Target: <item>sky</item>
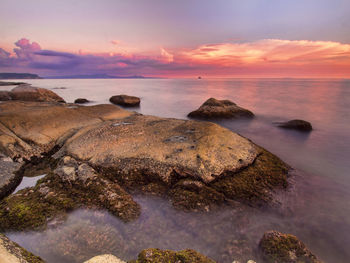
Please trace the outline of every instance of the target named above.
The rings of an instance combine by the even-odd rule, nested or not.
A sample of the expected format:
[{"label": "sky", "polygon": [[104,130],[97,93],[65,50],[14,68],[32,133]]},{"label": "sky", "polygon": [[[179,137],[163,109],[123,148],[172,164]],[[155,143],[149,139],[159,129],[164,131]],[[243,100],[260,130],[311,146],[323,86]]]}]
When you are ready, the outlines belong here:
[{"label": "sky", "polygon": [[254,77],[350,77],[350,0],[344,0],[102,0],[0,0],[0,72],[25,72],[48,76],[76,75],[81,74],[105,74],[117,76],[140,75],[158,77]]}]

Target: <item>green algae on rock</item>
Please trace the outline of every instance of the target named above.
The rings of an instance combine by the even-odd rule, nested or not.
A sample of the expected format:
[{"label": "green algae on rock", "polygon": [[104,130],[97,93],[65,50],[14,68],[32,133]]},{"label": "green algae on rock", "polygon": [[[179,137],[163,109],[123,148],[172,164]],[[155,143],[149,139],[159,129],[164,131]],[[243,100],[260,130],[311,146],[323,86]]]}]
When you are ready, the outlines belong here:
[{"label": "green algae on rock", "polygon": [[319,263],[322,262],[318,260],[305,245],[304,243],[299,240],[296,236],[288,234],[284,234],[276,231],[270,231],[265,233],[260,241],[259,246],[260,251],[262,255],[264,262],[269,263]]},{"label": "green algae on rock", "polygon": [[0,233],[0,262],[3,263],[44,263],[44,262],[41,258],[36,256],[30,252],[21,247],[16,243],[10,240],[4,235]]},{"label": "green algae on rock", "polygon": [[127,193],[116,183],[97,175],[92,168],[85,164],[80,164],[70,157],[64,157],[56,170],[38,181],[35,187],[27,188],[20,191],[6,198],[0,202],[0,231],[9,230],[40,229],[46,227],[55,217],[64,218],[67,212],[79,207],[91,207],[104,208],[125,221],[129,221],[138,217],[140,213],[139,205],[133,201],[132,197]]},{"label": "green algae on rock", "polygon": [[191,249],[182,250],[177,252],[169,250],[163,250],[152,248],[146,249],[140,252],[137,260],[129,262],[140,263],[196,263],[214,263],[216,262],[207,257]]}]

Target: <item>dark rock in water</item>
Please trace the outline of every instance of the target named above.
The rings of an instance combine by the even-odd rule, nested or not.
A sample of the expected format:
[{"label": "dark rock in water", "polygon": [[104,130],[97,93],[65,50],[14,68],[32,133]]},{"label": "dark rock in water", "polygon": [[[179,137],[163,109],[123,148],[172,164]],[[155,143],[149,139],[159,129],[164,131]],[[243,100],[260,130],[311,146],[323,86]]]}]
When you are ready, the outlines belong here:
[{"label": "dark rock in water", "polygon": [[11,90],[11,96],[12,100],[28,101],[47,102],[65,102],[62,98],[55,93],[53,91],[41,88],[34,87],[28,84],[26,84],[18,86]]},{"label": "dark rock in water", "polygon": [[6,237],[5,235],[1,234],[0,235],[0,261],[3,263],[44,263],[44,262],[41,258],[34,255]]},{"label": "dark rock in water", "polygon": [[0,91],[0,101],[7,101],[12,100],[11,96],[11,92],[7,91]]},{"label": "dark rock in water", "polygon": [[22,176],[17,173],[16,173],[20,166],[20,164],[12,161],[12,159],[3,155],[0,152],[0,200],[15,190],[15,189],[21,181],[22,180]]},{"label": "dark rock in water", "polygon": [[25,84],[27,83],[21,82],[8,82],[0,81],[0,86],[5,86],[20,85]]},{"label": "dark rock in water", "polygon": [[259,249],[262,255],[264,262],[269,263],[297,263],[301,262],[310,263],[318,263],[322,262],[318,260],[305,245],[304,243],[299,240],[294,235],[286,234],[281,233],[276,231],[270,231],[265,233],[260,241],[259,245]]},{"label": "dark rock in water", "polygon": [[277,123],[278,125],[278,127],[290,129],[293,129],[306,132],[312,131],[313,128],[312,127],[311,123],[307,122],[308,121],[301,120],[295,119],[297,120],[291,120],[287,122],[281,123]]},{"label": "dark rock in water", "polygon": [[75,100],[74,103],[79,104],[89,103],[90,101],[84,98],[79,98]]},{"label": "dark rock in water", "polygon": [[177,252],[169,250],[163,250],[151,248],[150,249],[146,249],[140,252],[137,260],[130,262],[139,263],[179,263],[216,263],[213,260],[191,249],[182,250]]},{"label": "dark rock in water", "polygon": [[113,96],[110,98],[110,102],[114,104],[121,105],[121,106],[130,107],[139,106],[140,104],[140,98],[134,96],[122,95],[116,95],[118,96]]},{"label": "dark rock in water", "polygon": [[196,110],[189,113],[187,117],[200,118],[205,118],[209,119],[216,118],[242,118],[240,117],[251,118],[255,115],[250,111],[246,109],[242,108],[238,106],[234,103],[228,100],[218,100],[214,98],[210,98],[205,102]]}]

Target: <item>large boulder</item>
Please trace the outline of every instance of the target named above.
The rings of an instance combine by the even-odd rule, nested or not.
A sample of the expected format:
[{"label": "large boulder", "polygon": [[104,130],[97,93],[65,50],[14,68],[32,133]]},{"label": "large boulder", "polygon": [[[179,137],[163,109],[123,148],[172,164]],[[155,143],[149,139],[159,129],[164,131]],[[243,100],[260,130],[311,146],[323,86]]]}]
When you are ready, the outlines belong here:
[{"label": "large boulder", "polygon": [[251,118],[255,115],[250,111],[246,109],[242,108],[238,106],[234,103],[228,100],[218,100],[214,98],[210,98],[205,102],[196,110],[189,113],[188,117],[209,119],[214,118],[242,118],[240,117]]},{"label": "large boulder", "polygon": [[4,197],[11,193],[18,185],[21,181],[22,177],[18,174],[15,172],[19,169],[20,165],[19,163],[13,162],[11,158],[5,156],[0,153],[0,200]]},{"label": "large boulder", "polygon": [[11,90],[11,96],[12,100],[28,101],[47,102],[65,102],[63,98],[62,98],[52,91],[47,89],[42,88],[34,87],[28,84],[24,84],[18,86]]},{"label": "large boulder", "polygon": [[278,127],[289,129],[293,129],[298,130],[304,132],[309,132],[313,130],[311,123],[303,120],[295,119],[296,120],[291,120],[286,122],[278,123]]},{"label": "large boulder", "polygon": [[16,243],[8,239],[5,235],[1,234],[0,235],[0,262],[3,263],[44,263],[44,262],[41,258],[34,255],[30,252],[21,247]]},{"label": "large boulder", "polygon": [[28,159],[34,155],[39,156],[44,152],[48,152],[61,141],[70,136],[82,127],[103,122],[106,120],[123,118],[132,114],[132,113],[111,105],[99,105],[87,107],[82,107],[75,105],[64,104],[49,102],[24,102],[13,101],[0,104],[0,151],[2,151],[12,158],[23,157]]},{"label": "large boulder", "polygon": [[320,262],[305,245],[304,243],[299,240],[296,236],[288,234],[284,234],[276,231],[270,231],[265,233],[260,241],[259,245],[259,249],[262,255],[264,262],[269,263],[320,263]]},{"label": "large boulder", "polygon": [[114,104],[120,105],[126,107],[132,107],[139,106],[140,104],[140,98],[134,96],[122,95],[115,95],[117,96],[113,96],[110,98],[110,102]]},{"label": "large boulder", "polygon": [[194,263],[216,263],[213,260],[201,254],[194,250],[190,249],[183,250],[178,252],[169,250],[163,250],[151,248],[150,249],[146,249],[140,252],[138,259],[131,262],[138,263]]}]

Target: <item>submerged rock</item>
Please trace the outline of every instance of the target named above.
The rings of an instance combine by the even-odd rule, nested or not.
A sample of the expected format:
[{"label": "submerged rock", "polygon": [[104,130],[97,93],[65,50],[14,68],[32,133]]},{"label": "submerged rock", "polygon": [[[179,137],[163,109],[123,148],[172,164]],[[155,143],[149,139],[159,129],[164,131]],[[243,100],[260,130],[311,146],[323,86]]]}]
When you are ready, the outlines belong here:
[{"label": "submerged rock", "polygon": [[134,96],[122,95],[111,96],[110,101],[111,103],[127,107],[132,107],[139,106],[140,102],[140,98]]},{"label": "submerged rock", "polygon": [[0,200],[12,192],[18,185],[21,181],[22,177],[20,174],[16,173],[20,166],[20,164],[12,161],[12,159],[3,155],[0,152]]},{"label": "submerged rock", "polygon": [[234,103],[228,100],[218,100],[214,98],[210,98],[200,106],[197,110],[193,111],[188,114],[189,117],[198,118],[208,118],[206,119],[215,118],[242,118],[240,117],[251,118],[255,115],[250,111],[246,109],[242,108],[238,106]]},{"label": "submerged rock", "polygon": [[48,102],[65,102],[62,98],[52,91],[47,89],[42,88],[34,87],[29,84],[24,84],[18,86],[11,90],[10,95],[13,101],[14,100],[27,101]]},{"label": "submerged rock", "polygon": [[0,262],[3,263],[44,263],[44,262],[41,258],[34,255],[28,251],[21,247],[16,243],[10,240],[5,236],[2,234],[0,234]]},{"label": "submerged rock", "polygon": [[84,98],[79,98],[75,100],[74,103],[79,104],[83,104],[91,102],[90,101]]},{"label": "submerged rock", "polygon": [[67,212],[80,207],[90,207],[105,208],[118,217],[125,221],[129,221],[138,217],[140,213],[140,208],[138,204],[134,202],[131,196],[126,192],[116,183],[102,177],[97,174],[95,170],[86,164],[80,163],[69,157],[64,157],[54,172],[39,180],[35,187],[26,188],[4,199],[0,203],[0,231],[11,230],[38,229],[45,228],[54,217],[65,218]]},{"label": "submerged rock", "polygon": [[311,130],[313,129],[311,123],[307,122],[308,121],[301,120],[295,119],[297,120],[292,120],[287,122],[281,123],[277,123],[278,125],[278,127],[289,129],[293,129],[305,132],[313,131]]},{"label": "submerged rock", "polygon": [[137,260],[130,262],[137,263],[152,263],[150,262],[157,263],[214,263],[216,262],[207,257],[191,249],[182,250],[177,252],[169,250],[163,250],[151,248],[150,249],[146,249],[140,252]]},{"label": "submerged rock", "polygon": [[102,255],[96,256],[92,258],[91,259],[84,262],[85,263],[126,263],[113,255],[109,254],[105,254],[107,255]]},{"label": "submerged rock", "polygon": [[271,263],[300,263],[298,262],[307,263],[320,263],[320,262],[303,243],[296,237],[292,235],[288,234],[284,234],[276,231],[270,231],[265,233],[260,241],[259,246],[260,251],[262,255],[264,262]]}]

